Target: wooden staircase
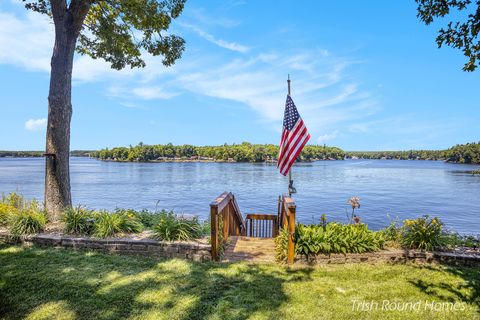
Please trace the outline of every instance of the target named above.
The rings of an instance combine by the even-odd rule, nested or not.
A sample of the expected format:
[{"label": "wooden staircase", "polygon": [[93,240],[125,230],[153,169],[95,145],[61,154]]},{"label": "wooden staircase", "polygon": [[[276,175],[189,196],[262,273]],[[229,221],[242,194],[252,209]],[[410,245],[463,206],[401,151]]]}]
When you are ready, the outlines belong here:
[{"label": "wooden staircase", "polygon": [[222,260],[226,262],[236,262],[240,261],[253,262],[262,262],[271,263],[275,262],[275,246],[273,238],[246,237],[244,236],[232,236],[227,243]]},{"label": "wooden staircase", "polygon": [[[233,194],[228,192],[224,192],[211,203],[211,233],[212,259],[219,261],[222,257],[222,261],[275,262],[275,246],[274,239],[279,233],[281,228],[285,228],[289,231],[288,262],[293,264],[294,252],[293,236],[295,229],[295,213],[296,207],[292,198],[285,196],[279,197],[278,204],[278,214],[273,214],[255,213],[247,214],[244,220],[237,203]],[[223,257],[220,255],[223,247]]]}]

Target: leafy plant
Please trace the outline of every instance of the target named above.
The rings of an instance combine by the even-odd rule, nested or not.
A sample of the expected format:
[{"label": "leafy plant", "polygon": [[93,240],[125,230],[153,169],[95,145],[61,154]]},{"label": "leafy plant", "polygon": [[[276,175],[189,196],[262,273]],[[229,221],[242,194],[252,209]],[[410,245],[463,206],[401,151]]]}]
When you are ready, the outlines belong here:
[{"label": "leafy plant", "polygon": [[446,248],[463,247],[476,248],[480,248],[480,239],[475,237],[471,235],[461,235],[455,232],[445,232],[442,234],[441,241],[441,246]]},{"label": "leafy plant", "polygon": [[325,226],[317,225],[311,225],[307,226],[302,224],[297,225],[295,236],[296,250],[298,254],[302,254],[307,256],[322,253],[328,254],[333,253],[359,253],[377,251],[382,248],[385,239],[381,233],[369,230],[367,225],[360,224],[358,225],[344,225],[332,222]]},{"label": "leafy plant", "polygon": [[117,214],[112,214],[106,211],[101,211],[96,214],[94,231],[94,235],[100,238],[112,237],[115,233],[122,231],[121,227],[123,222],[123,220],[121,216]]},{"label": "leafy plant", "polygon": [[160,218],[159,223],[156,225],[154,227],[155,234],[158,239],[170,241],[178,240],[179,241],[186,241],[200,238],[202,235],[202,228],[197,218],[186,218],[177,216],[171,211],[169,212],[162,212],[159,214]]},{"label": "leafy plant", "polygon": [[442,224],[439,218],[430,218],[428,215],[414,220],[411,219],[405,220],[402,228],[401,243],[405,248],[426,250],[430,250],[441,246],[442,232]]},{"label": "leafy plant", "polygon": [[19,210],[23,210],[28,204],[26,200],[25,200],[23,196],[15,192],[13,192],[6,195],[2,194],[2,199],[1,203],[8,205]]},{"label": "leafy plant", "polygon": [[62,220],[65,224],[64,228],[66,233],[82,234],[89,235],[93,233],[95,226],[95,221],[93,212],[82,206],[67,208],[62,216]]},{"label": "leafy plant", "polygon": [[12,215],[10,223],[10,231],[12,235],[17,236],[29,234],[34,234],[43,231],[46,223],[46,218],[45,213],[34,210],[25,210],[18,213],[19,214]]},{"label": "leafy plant", "polygon": [[136,220],[140,222],[144,228],[148,228],[149,229],[153,228],[155,225],[159,223],[160,219],[161,213],[166,211],[161,210],[163,211],[157,212],[158,211],[153,212],[146,209],[143,209],[139,211],[132,209],[120,209],[120,208],[115,210],[115,213],[121,214],[125,214],[130,217],[135,216]]},{"label": "leafy plant", "polygon": [[6,203],[0,203],[0,227],[5,226],[8,224],[11,219],[13,215],[18,214],[18,209]]},{"label": "leafy plant", "polygon": [[280,231],[278,236],[274,238],[275,246],[275,256],[276,260],[280,262],[284,262],[287,260],[288,248],[288,231],[286,228],[282,228]]},{"label": "leafy plant", "polygon": [[141,232],[144,228],[144,226],[141,221],[138,217],[136,211],[132,210],[117,210],[115,214],[113,215],[118,215],[121,221],[120,226],[120,231],[128,233],[137,233]]},{"label": "leafy plant", "polygon": [[400,246],[400,240],[402,235],[401,232],[401,228],[396,221],[392,221],[389,226],[379,231],[383,236],[385,241],[386,245],[390,247],[396,247]]}]

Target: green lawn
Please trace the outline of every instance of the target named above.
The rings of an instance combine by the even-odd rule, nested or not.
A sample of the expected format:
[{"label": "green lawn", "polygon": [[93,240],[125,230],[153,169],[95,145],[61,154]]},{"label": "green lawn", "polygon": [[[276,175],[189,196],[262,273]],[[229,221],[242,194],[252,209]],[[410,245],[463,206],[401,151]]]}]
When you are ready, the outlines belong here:
[{"label": "green lawn", "polygon": [[[480,269],[449,268],[440,266],[394,265],[335,265],[312,268],[288,268],[275,265],[264,265],[197,263],[180,260],[157,260],[143,257],[119,256],[63,249],[24,248],[20,246],[2,245],[0,249],[0,318],[5,319],[182,319],[396,319],[480,319]],[[372,302],[371,311],[362,311],[360,301]],[[385,308],[409,307],[414,311],[381,310]],[[445,303],[431,305],[432,301]],[[414,303],[421,303],[417,310]],[[369,309],[369,305],[364,305],[365,310]],[[458,310],[451,310],[454,305]]]}]

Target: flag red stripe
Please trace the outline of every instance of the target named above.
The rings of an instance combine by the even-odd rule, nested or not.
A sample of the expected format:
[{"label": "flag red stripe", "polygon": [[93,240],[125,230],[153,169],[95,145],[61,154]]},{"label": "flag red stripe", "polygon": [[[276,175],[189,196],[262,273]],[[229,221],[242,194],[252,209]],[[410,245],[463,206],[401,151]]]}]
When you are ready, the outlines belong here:
[{"label": "flag red stripe", "polygon": [[[278,159],[281,159],[283,156],[285,150],[284,146],[286,139],[285,141],[287,134],[288,136],[288,131],[285,127],[283,130],[281,139],[280,144],[280,148],[279,152]],[[277,161],[277,166],[278,168],[279,164]]]},{"label": "flag red stripe", "polygon": [[[298,143],[303,137],[307,132],[307,130],[302,120],[300,127],[299,125],[295,131],[296,131],[290,138],[287,143],[287,148],[285,152],[284,151],[283,156],[279,161],[279,167],[284,167],[285,163],[290,156],[293,150],[294,150]],[[300,119],[299,122],[301,121]]]},{"label": "flag red stripe", "polygon": [[286,152],[288,151],[288,145],[291,141],[293,136],[298,130],[298,129],[303,122],[300,122],[301,119],[300,118],[290,132],[285,128],[284,127],[284,132],[286,133],[283,137],[282,135],[282,140],[280,145],[282,156],[282,157],[279,157],[279,165],[280,163],[280,159],[282,159],[285,153]]},{"label": "flag red stripe", "polygon": [[310,135],[307,133],[302,142],[298,147],[295,152],[289,159],[289,160],[284,168],[284,172],[281,174],[286,175],[302,150],[303,148],[310,138]]},{"label": "flag red stripe", "polygon": [[[290,154],[290,151],[295,144],[299,137],[301,137],[303,133],[306,129],[303,122],[300,118],[294,128],[289,134],[285,141],[282,145],[281,148],[285,150],[282,152],[282,156],[278,158],[278,167],[282,167],[287,157],[285,156]],[[300,129],[302,133],[298,133]]]},{"label": "flag red stripe", "polygon": [[305,132],[302,137],[298,140],[297,141],[296,145],[292,148],[290,153],[289,153],[287,158],[282,167],[283,169],[283,174],[287,174],[289,169],[302,149],[305,143],[305,139],[307,142],[309,137],[308,132]]}]

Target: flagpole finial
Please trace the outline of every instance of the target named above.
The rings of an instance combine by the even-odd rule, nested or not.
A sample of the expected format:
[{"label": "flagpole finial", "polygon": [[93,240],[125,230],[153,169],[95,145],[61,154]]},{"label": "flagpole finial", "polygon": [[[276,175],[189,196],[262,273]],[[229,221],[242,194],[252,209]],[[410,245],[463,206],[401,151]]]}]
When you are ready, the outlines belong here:
[{"label": "flagpole finial", "polygon": [[291,84],[290,75],[288,74],[287,82],[288,86],[288,94],[290,97],[291,91]]}]

